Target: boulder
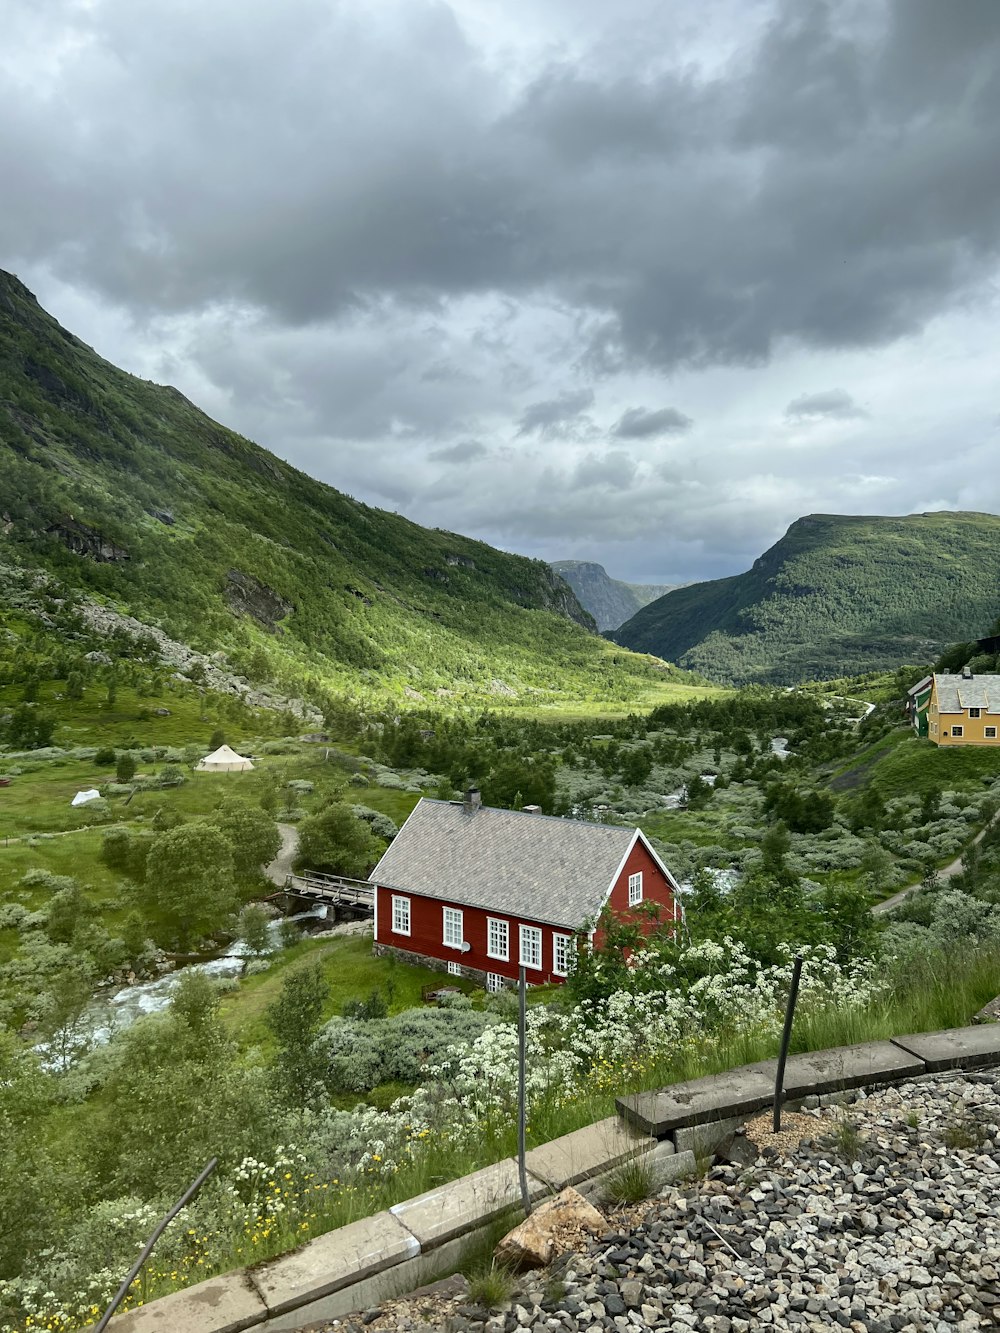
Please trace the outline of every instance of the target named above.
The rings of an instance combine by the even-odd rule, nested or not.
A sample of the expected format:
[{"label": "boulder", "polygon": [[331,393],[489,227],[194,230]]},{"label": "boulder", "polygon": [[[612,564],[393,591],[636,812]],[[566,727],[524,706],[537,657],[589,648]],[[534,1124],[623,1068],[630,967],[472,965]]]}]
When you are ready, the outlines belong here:
[{"label": "boulder", "polygon": [[531,1214],[500,1241],[495,1252],[497,1263],[514,1270],[524,1270],[548,1266],[561,1250],[575,1247],[585,1233],[600,1234],[608,1225],[602,1214],[573,1187],[568,1187],[559,1194],[544,1201]]}]

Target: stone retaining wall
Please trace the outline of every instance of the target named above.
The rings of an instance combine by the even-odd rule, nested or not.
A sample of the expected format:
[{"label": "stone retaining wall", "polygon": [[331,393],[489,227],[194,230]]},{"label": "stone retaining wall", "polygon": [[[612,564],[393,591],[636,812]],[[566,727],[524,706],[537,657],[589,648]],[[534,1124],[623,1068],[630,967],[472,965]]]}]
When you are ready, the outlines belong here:
[{"label": "stone retaining wall", "polygon": [[484,989],[487,984],[487,971],[459,964],[460,971],[456,973],[448,973],[448,961],[433,956],[421,954],[411,950],[406,950],[384,943],[374,943],[372,952],[374,956],[390,957],[408,965],[418,964],[428,969],[433,970],[462,979],[471,980]]},{"label": "stone retaining wall", "polygon": [[[116,1317],[111,1326],[118,1333],[233,1333],[259,1327],[275,1333],[362,1309],[408,1291],[460,1264],[464,1250],[506,1214],[517,1217],[520,1197],[515,1160],[508,1159],[313,1240],[300,1249],[249,1269],[217,1277]],[[765,1108],[772,1101],[776,1062],[766,1061],[682,1084],[617,1099],[620,1114],[531,1150],[527,1155],[529,1193],[534,1200],[572,1184],[589,1194],[622,1162],[640,1156],[653,1161],[663,1182],[692,1172],[697,1154],[709,1153],[744,1118]],[[1000,1023],[922,1034],[789,1057],[785,1079],[786,1103],[833,1095],[852,1088],[885,1085],[950,1069],[1000,1065]]]}]

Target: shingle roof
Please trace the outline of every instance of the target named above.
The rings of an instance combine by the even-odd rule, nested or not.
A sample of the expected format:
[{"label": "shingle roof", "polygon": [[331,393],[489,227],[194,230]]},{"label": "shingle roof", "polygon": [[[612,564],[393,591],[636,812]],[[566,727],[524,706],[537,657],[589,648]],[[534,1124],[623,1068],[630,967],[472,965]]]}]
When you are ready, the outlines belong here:
[{"label": "shingle roof", "polygon": [[517,917],[577,929],[597,914],[637,830],[481,806],[470,813],[462,803],[423,799],[419,802],[369,878],[381,886],[422,894],[432,898],[504,912]]},{"label": "shingle roof", "polygon": [[975,675],[970,679],[957,674],[936,674],[935,679],[939,712],[958,713],[971,707],[977,707],[992,713],[1000,713],[1000,675]]}]

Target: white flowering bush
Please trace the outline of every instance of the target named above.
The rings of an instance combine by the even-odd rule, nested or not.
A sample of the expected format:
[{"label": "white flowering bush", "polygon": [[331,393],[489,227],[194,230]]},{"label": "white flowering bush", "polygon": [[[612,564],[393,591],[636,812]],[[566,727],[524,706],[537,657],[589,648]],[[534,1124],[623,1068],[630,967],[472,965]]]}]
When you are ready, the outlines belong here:
[{"label": "white flowering bush", "polygon": [[[635,954],[630,962],[630,987],[613,991],[607,998],[586,1000],[569,1010],[546,1006],[530,1010],[527,1021],[527,1050],[529,1115],[548,1099],[563,1104],[595,1090],[619,1090],[635,1083],[657,1064],[669,1061],[677,1052],[739,1036],[774,1037],[780,1033],[792,964],[792,949],[787,947],[781,964],[760,968],[740,942],[727,938],[720,943],[708,942],[684,949],[675,965],[653,952]],[[419,1091],[411,1104],[448,1118],[452,1134],[497,1134],[515,1112],[517,1085],[517,1030],[513,1022],[499,1022],[467,1045],[451,1047],[444,1059],[429,1071],[432,1086]],[[868,959],[842,967],[832,946],[818,945],[799,950],[805,960],[798,1012],[867,1005],[885,983]]]}]

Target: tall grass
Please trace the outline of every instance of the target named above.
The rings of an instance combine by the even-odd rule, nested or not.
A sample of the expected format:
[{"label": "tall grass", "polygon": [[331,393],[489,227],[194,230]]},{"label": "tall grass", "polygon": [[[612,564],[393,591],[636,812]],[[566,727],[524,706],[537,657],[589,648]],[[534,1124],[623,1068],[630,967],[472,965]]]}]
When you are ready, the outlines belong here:
[{"label": "tall grass", "polygon": [[[940,954],[913,961],[897,974],[889,991],[863,1007],[826,1007],[800,1014],[793,1029],[792,1052],[811,1051],[966,1025],[980,1007],[1000,992],[1000,946],[973,953]],[[388,1176],[372,1175],[355,1180],[351,1187],[311,1195],[308,1232],[302,1233],[299,1210],[291,1207],[271,1235],[248,1255],[246,1249],[217,1251],[199,1276],[267,1258],[332,1229],[425,1192],[516,1153],[516,1125],[505,1109],[484,1122],[477,1137],[449,1137],[446,1132],[432,1134]],[[641,1068],[619,1070],[614,1080],[602,1075],[571,1091],[555,1088],[531,1108],[528,1146],[535,1146],[615,1114],[616,1096],[669,1085],[776,1056],[779,1039],[772,1033],[722,1032],[687,1041],[666,1058]],[[172,1285],[157,1285],[159,1295]]]}]

